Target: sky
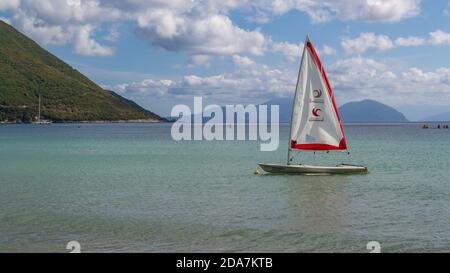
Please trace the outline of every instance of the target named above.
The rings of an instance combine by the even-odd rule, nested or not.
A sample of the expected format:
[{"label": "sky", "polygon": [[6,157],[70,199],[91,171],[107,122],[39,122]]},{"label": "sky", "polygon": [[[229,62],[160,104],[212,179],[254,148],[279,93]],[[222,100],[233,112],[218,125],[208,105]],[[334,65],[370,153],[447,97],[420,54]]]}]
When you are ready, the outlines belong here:
[{"label": "sky", "polygon": [[0,0],[0,17],[106,89],[112,90],[163,116],[169,116],[173,105],[181,103],[192,104],[194,96],[202,96],[207,103],[234,104],[262,103],[277,98],[290,98],[294,93],[304,38],[309,35],[324,64],[339,105],[364,99],[374,99],[400,109],[410,120],[418,120],[432,115],[450,111],[450,2],[445,0],[255,0],[16,0]]}]

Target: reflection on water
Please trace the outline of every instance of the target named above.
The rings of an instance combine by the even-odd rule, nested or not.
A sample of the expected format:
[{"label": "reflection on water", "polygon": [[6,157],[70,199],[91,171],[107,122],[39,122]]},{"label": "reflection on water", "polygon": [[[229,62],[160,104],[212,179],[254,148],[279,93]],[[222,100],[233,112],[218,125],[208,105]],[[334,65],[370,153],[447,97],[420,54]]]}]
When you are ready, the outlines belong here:
[{"label": "reflection on water", "polygon": [[346,192],[346,185],[349,181],[347,177],[342,175],[332,176],[296,176],[290,175],[286,177],[289,190],[287,195],[290,209],[290,217],[286,224],[291,228],[313,233],[339,233],[345,226],[345,216],[342,212],[346,209],[346,202],[348,199]]}]

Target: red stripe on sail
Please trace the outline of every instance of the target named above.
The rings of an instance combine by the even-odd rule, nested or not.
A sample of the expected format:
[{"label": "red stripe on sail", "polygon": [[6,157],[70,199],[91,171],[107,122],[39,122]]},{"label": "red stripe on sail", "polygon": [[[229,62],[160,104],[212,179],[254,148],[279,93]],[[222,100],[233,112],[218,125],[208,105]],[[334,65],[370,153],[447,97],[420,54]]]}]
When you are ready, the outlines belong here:
[{"label": "red stripe on sail", "polygon": [[[305,144],[306,146],[304,147],[309,147],[309,145],[313,145],[315,147],[319,147],[319,145],[323,145],[327,146],[334,147],[334,149],[323,149],[326,150],[347,150],[347,146],[344,132],[343,127],[337,107],[334,95],[330,84],[324,68],[311,42],[309,40],[306,45],[308,49],[309,49],[318,69],[320,70],[321,75],[323,79],[326,84],[328,90],[327,91],[331,99],[333,105],[333,109],[339,122],[341,133],[343,137],[340,143],[339,147],[323,144]],[[320,150],[318,149],[306,149],[309,150]],[[292,148],[295,149],[299,149],[297,148]],[[302,146],[303,144],[299,145]],[[302,149],[304,148],[299,148]]]},{"label": "red stripe on sail", "polygon": [[340,143],[339,146],[335,146],[327,144],[297,144],[297,142],[292,140],[291,143],[291,149],[302,150],[320,151],[345,150],[347,149],[346,140],[343,138]]}]

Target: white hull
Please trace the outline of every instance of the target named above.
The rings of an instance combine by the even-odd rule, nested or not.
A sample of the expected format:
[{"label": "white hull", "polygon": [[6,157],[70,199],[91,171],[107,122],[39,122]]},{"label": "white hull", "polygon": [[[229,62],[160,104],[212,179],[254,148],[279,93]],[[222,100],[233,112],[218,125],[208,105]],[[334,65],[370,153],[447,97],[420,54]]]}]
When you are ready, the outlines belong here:
[{"label": "white hull", "polygon": [[49,121],[38,121],[33,123],[35,125],[49,125],[53,123]]},{"label": "white hull", "polygon": [[364,173],[368,173],[368,168],[361,166],[346,165],[330,166],[324,166],[302,165],[289,165],[267,164],[259,164],[260,167],[265,171],[269,173],[282,174],[341,174]]}]

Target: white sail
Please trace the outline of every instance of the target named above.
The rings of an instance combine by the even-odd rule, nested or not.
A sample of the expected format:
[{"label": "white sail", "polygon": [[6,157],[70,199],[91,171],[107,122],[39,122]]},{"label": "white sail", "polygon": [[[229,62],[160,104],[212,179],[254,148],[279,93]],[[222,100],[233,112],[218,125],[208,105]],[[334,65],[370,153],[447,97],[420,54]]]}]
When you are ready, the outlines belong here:
[{"label": "white sail", "polygon": [[291,128],[290,145],[290,150],[312,150],[316,151],[343,150],[347,149],[346,141],[332,89],[327,78],[325,71],[315,50],[311,42],[307,39],[303,55],[294,102]]}]

